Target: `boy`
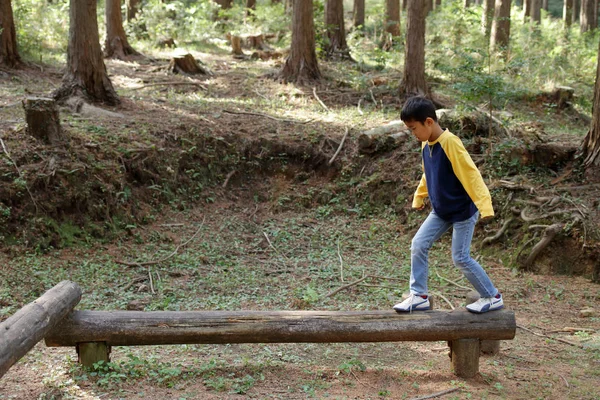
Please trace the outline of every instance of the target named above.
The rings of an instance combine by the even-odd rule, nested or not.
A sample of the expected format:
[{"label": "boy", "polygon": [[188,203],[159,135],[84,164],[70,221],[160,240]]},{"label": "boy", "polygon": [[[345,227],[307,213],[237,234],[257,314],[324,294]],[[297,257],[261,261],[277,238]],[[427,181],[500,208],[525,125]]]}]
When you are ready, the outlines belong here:
[{"label": "boy", "polygon": [[429,197],[433,209],[412,240],[411,258],[410,294],[407,299],[393,307],[398,313],[425,310],[430,310],[427,285],[428,273],[428,253],[433,243],[452,227],[452,255],[454,264],[459,268],[481,296],[480,300],[466,306],[469,312],[482,313],[503,308],[503,298],[479,263],[470,256],[470,247],[475,225],[480,213],[483,219],[490,218],[494,215],[490,193],[473,161],[459,138],[439,126],[434,104],[426,98],[418,96],[408,99],[401,112],[401,118],[412,133],[422,144],[422,165],[424,172],[414,196],[412,207],[416,209],[424,209],[424,197]]}]

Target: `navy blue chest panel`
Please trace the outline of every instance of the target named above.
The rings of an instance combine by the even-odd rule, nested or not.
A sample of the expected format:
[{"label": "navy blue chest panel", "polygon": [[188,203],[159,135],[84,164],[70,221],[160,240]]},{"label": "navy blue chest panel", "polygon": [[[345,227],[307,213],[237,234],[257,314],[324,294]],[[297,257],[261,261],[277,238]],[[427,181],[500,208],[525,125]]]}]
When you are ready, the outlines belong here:
[{"label": "navy blue chest panel", "polygon": [[432,146],[426,144],[422,150],[422,154],[426,178],[428,194],[433,208],[440,218],[455,222],[464,220],[472,216],[477,210],[475,205],[469,196],[461,183],[454,173],[452,164],[443,149],[440,143],[436,143]]}]

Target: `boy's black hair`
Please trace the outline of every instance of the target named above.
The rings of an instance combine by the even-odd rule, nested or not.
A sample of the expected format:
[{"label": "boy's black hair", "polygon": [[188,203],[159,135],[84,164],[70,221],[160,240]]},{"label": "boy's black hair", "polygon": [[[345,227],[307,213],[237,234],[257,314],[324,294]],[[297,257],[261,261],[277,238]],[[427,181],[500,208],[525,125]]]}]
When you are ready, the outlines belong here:
[{"label": "boy's black hair", "polygon": [[401,113],[401,120],[407,122],[417,122],[424,123],[427,118],[432,118],[436,123],[437,121],[436,108],[432,101],[422,96],[415,96],[408,99],[403,106]]}]

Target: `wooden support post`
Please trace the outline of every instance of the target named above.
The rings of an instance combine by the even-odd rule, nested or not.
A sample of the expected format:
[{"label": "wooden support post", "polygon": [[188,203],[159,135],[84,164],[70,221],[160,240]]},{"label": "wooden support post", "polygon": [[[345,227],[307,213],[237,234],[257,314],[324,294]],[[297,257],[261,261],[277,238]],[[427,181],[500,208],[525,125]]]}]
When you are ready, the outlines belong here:
[{"label": "wooden support post", "polygon": [[[500,348],[500,340],[480,340],[480,353],[488,355],[495,355],[499,354]],[[466,295],[466,299],[467,305],[477,301],[480,297],[479,293],[475,291],[471,291]]]},{"label": "wooden support post", "polygon": [[462,378],[473,378],[479,371],[479,353],[480,355],[479,339],[460,339],[451,341],[451,354],[452,368],[455,375]]},{"label": "wooden support post", "polygon": [[30,350],[62,319],[74,308],[81,298],[81,290],[77,284],[67,281],[62,281],[33,302],[25,306],[0,324],[0,378],[6,373],[8,369]]},{"label": "wooden support post", "polygon": [[79,343],[76,347],[78,355],[78,359],[79,363],[86,367],[92,368],[94,364],[100,361],[110,362],[110,355],[111,347],[105,342],[89,342],[87,343]]}]

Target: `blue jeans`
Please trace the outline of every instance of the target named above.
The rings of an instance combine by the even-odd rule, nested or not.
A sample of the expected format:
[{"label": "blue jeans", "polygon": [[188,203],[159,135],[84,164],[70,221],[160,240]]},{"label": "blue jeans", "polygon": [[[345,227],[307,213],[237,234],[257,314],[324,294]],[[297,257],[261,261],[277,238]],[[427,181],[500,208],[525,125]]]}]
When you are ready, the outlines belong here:
[{"label": "blue jeans", "polygon": [[442,219],[432,211],[423,223],[414,237],[411,246],[411,265],[410,292],[414,294],[428,294],[428,253],[434,242],[452,227],[452,256],[454,264],[460,269],[468,280],[479,293],[481,297],[492,297],[499,293],[480,264],[470,256],[470,248],[475,225],[479,216],[478,211],[469,219],[458,222],[448,222]]}]

